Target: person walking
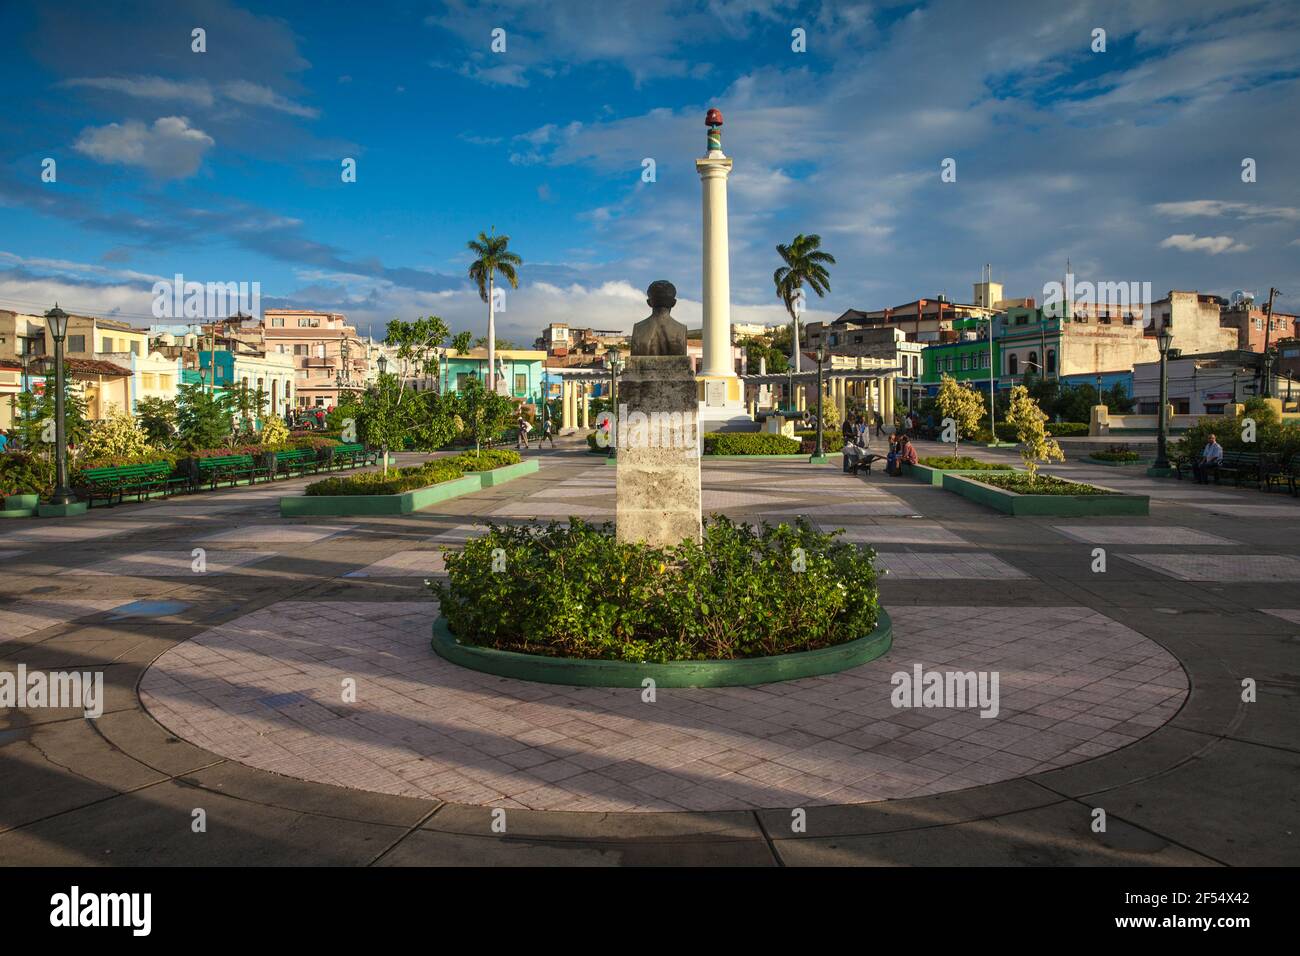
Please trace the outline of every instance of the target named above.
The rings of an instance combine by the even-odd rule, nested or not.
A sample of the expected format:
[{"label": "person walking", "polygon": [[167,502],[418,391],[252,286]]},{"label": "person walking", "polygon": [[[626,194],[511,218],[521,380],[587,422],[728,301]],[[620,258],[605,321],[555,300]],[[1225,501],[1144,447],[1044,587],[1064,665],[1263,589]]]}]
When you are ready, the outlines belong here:
[{"label": "person walking", "polygon": [[543,442],[549,441],[553,450],[555,446],[553,424],[548,416],[543,425],[542,431],[538,440],[538,448],[540,449]]},{"label": "person walking", "polygon": [[517,447],[527,450],[529,447],[528,440],[528,436],[532,426],[521,412],[517,419]]},{"label": "person walking", "polygon": [[883,416],[878,409],[874,413],[875,437],[882,437],[883,433]]}]

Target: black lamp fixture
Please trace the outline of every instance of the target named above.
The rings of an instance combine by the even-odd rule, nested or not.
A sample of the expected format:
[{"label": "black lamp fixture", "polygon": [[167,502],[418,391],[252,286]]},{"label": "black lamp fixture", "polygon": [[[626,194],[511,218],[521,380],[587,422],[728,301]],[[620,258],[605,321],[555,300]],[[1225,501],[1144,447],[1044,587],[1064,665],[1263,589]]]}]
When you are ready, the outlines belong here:
[{"label": "black lamp fixture", "polygon": [[67,456],[65,426],[65,376],[63,346],[67,333],[69,315],[56,304],[53,309],[44,314],[54,340],[55,354],[55,434],[56,484],[50,500],[51,505],[61,506],[75,503],[77,499],[68,486],[67,475]]},{"label": "black lamp fixture", "polygon": [[1157,331],[1157,343],[1160,356],[1157,455],[1152,469],[1168,471],[1169,465],[1166,452],[1169,424],[1167,410],[1168,404],[1168,376],[1167,361],[1173,335],[1167,323]]},{"label": "black lamp fixture", "polygon": [[377,360],[378,369],[381,376],[385,374],[388,364],[387,356],[381,353]]},{"label": "black lamp fixture", "polygon": [[824,457],[823,428],[824,417],[823,410],[824,393],[823,378],[823,365],[826,360],[826,348],[819,343],[815,350],[815,357],[817,365],[817,420],[816,443],[812,459],[813,463],[820,463]]},{"label": "black lamp fixture", "polygon": [[610,394],[611,403],[609,413],[610,434],[608,458],[616,458],[617,434],[618,421],[617,416],[618,401],[617,394],[617,377],[622,368],[618,347],[611,347],[606,354],[606,359],[610,374],[611,389]]}]

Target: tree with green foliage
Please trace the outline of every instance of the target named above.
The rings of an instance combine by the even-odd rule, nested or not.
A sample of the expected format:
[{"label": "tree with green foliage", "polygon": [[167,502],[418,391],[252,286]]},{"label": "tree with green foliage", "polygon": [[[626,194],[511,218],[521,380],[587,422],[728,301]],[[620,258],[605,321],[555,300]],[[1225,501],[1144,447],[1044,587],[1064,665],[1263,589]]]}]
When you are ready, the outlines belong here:
[{"label": "tree with green foliage", "polygon": [[508,249],[509,237],[505,235],[495,235],[494,226],[489,234],[480,232],[477,239],[467,242],[468,249],[477,256],[469,268],[469,277],[475,282],[482,300],[488,304],[488,325],[486,336],[488,367],[488,390],[496,394],[496,376],[495,357],[496,345],[494,288],[498,272],[512,288],[518,288],[517,266],[523,265],[521,257]]},{"label": "tree with green foliage", "polygon": [[[31,391],[19,393],[12,405],[12,430],[21,448],[33,452],[43,449],[52,450],[54,438],[55,403],[55,384],[52,376],[39,396]],[[69,379],[64,380],[64,425],[65,439],[70,446],[79,446],[89,433],[90,423],[87,417],[87,404],[83,391]]]},{"label": "tree with green foliage", "polygon": [[508,398],[488,391],[484,385],[476,376],[468,379],[459,391],[450,396],[457,416],[463,423],[462,435],[474,441],[477,454],[482,444],[497,438],[508,426],[516,413],[516,404]]},{"label": "tree with green foliage", "polygon": [[391,373],[383,373],[366,391],[356,409],[358,433],[368,445],[381,448],[383,455],[383,475],[388,474],[388,449],[393,448],[402,448],[409,429],[409,414],[415,402],[408,402],[403,408],[403,391],[399,377]]},{"label": "tree with green foliage", "polygon": [[960,383],[950,375],[944,374],[941,378],[940,390],[934,402],[942,416],[953,420],[955,424],[953,455],[957,454],[961,436],[973,437],[978,431],[987,415],[983,392],[974,391],[967,383]]},{"label": "tree with green foliage", "polygon": [[181,443],[187,450],[202,450],[222,447],[230,438],[232,431],[232,406],[235,400],[227,391],[211,392],[201,383],[180,385],[178,398],[177,423]]},{"label": "tree with green foliage", "polygon": [[440,350],[449,333],[449,328],[441,316],[429,315],[409,322],[397,319],[390,321],[386,328],[385,342],[391,346],[397,346],[397,358],[403,362],[403,371],[436,383],[439,377]]},{"label": "tree with green foliage", "polygon": [[147,438],[149,444],[156,447],[165,448],[170,447],[176,439],[178,406],[174,399],[164,399],[156,397],[146,397],[136,401],[136,417]]},{"label": "tree with green foliage", "polygon": [[793,333],[793,346],[794,368],[796,372],[801,371],[801,361],[798,330],[798,324],[803,298],[803,288],[805,284],[821,298],[830,290],[829,273],[826,266],[836,264],[834,256],[820,250],[821,236],[799,234],[788,244],[777,244],[776,249],[785,264],[774,272],[773,279],[777,296],[784,304],[791,318]]},{"label": "tree with green foliage", "polygon": [[1006,421],[1014,427],[1020,444],[1020,453],[1032,482],[1036,479],[1038,464],[1053,461],[1064,461],[1064,455],[1058,443],[1047,435],[1046,426],[1048,418],[1024,385],[1016,385],[1011,390],[1010,405]]}]

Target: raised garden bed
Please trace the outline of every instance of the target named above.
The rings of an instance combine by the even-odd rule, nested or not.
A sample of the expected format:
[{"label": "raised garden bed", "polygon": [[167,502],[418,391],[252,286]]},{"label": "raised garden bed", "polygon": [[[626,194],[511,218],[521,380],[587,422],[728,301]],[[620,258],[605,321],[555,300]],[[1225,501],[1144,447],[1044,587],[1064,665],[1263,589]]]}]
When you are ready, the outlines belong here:
[{"label": "raised garden bed", "polygon": [[395,494],[321,495],[286,496],[280,499],[280,512],[282,517],[313,516],[356,516],[408,514],[440,502],[495,486],[538,470],[540,462],[536,459],[527,459],[517,463],[486,471],[469,473],[453,479]]},{"label": "raised garden bed", "polygon": [[864,664],[885,654],[892,645],[892,621],[882,607],[874,631],[859,639],[816,650],[736,660],[678,661],[655,663],[539,656],[461,643],[451,632],[445,619],[438,616],[433,625],[432,647],[438,655],[457,665],[498,676],[561,685],[641,688],[648,677],[659,687],[678,688],[736,686],[749,686],[834,673]]},{"label": "raised garden bed", "polygon": [[1138,456],[1131,458],[1099,458],[1095,454],[1091,454],[1086,457],[1085,461],[1090,464],[1112,467],[1139,466],[1149,466],[1155,459]]},{"label": "raised garden bed", "polygon": [[[905,475],[935,486],[942,487],[944,474],[978,475],[993,472],[1012,470],[1011,466],[998,463],[980,463],[974,466],[956,467],[951,468],[918,462],[917,464],[904,463],[902,471]],[[955,464],[963,465],[967,462],[976,462],[976,459],[949,458],[949,459],[932,457],[926,460],[933,462],[950,460]]]},{"label": "raised garden bed", "polygon": [[[998,487],[968,475],[949,473],[943,475],[942,488],[984,505],[1014,516],[1063,516],[1067,517],[1090,516],[1136,515],[1145,516],[1149,514],[1149,496],[1133,495],[1096,485],[1082,485],[1076,482],[1069,483],[1093,490],[1081,493],[1024,494]],[[1016,471],[1009,474],[1022,477],[1028,473]],[[984,473],[981,478],[996,478],[994,474]]]},{"label": "raised garden bed", "polygon": [[[875,554],[817,531],[807,521],[757,528],[718,516],[705,521],[702,541],[687,540],[669,548],[618,541],[611,525],[592,526],[576,518],[546,526],[490,525],[487,533],[446,552],[447,578],[429,581],[442,615],[432,624],[434,652],[459,665],[505,677],[578,686],[642,687],[647,677],[666,687],[751,685],[829,673],[856,666],[886,653],[893,638],[890,620],[877,603]],[[797,557],[802,571],[791,574],[791,560]]]}]

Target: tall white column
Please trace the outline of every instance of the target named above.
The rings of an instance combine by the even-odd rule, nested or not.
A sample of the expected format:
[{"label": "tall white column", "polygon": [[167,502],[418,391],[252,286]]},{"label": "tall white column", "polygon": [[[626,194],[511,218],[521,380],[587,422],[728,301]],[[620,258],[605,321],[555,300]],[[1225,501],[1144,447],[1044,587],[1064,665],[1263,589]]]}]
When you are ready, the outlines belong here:
[{"label": "tall white column", "polygon": [[731,342],[727,184],[733,162],[718,148],[709,150],[707,158],[696,159],[696,166],[703,185],[703,358],[700,373],[702,377],[731,377],[735,374],[731,358]]}]

